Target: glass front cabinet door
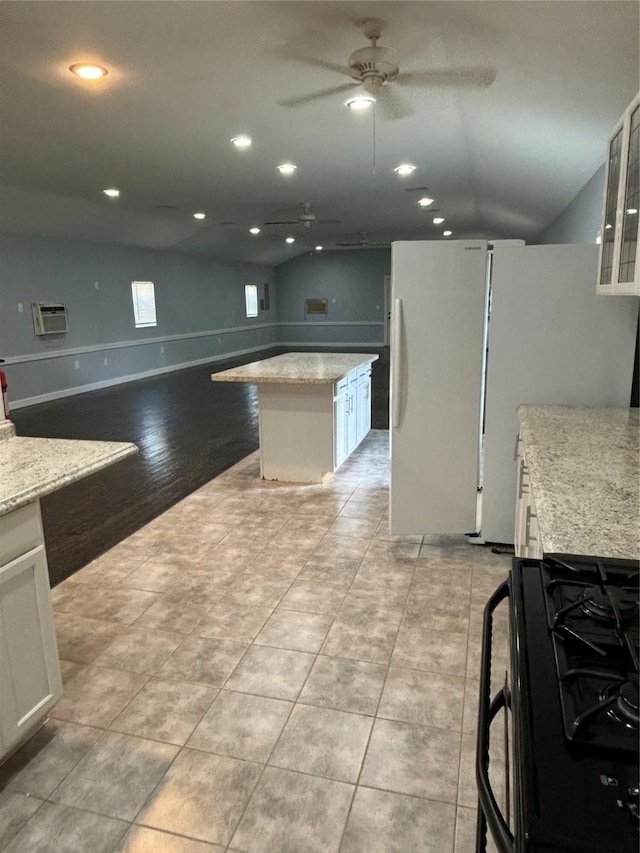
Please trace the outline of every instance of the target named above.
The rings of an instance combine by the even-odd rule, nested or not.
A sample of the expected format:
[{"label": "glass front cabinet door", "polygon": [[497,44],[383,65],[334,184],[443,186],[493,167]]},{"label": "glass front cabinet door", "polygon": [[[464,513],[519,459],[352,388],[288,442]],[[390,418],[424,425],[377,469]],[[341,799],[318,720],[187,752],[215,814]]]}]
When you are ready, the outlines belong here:
[{"label": "glass front cabinet door", "polygon": [[608,151],[599,262],[598,293],[616,295],[640,294],[640,257],[638,249],[638,225],[640,218],[640,93],[638,93],[617,124],[610,139]]}]

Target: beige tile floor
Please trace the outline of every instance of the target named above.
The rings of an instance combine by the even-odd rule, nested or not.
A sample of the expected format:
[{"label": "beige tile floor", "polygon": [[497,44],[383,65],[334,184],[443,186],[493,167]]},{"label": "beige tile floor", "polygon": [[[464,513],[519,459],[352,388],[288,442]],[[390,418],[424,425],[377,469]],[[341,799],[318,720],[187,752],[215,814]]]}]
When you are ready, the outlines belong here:
[{"label": "beige tile floor", "polygon": [[[318,487],[260,482],[257,453],[249,456],[52,591],[65,692],[45,726],[0,769],[0,849],[13,853],[170,853],[341,851],[345,853],[472,853],[475,847],[474,755],[482,607],[509,568],[509,558],[451,537],[392,537],[388,536],[388,432],[374,430],[338,473]],[[496,671],[506,668],[505,645],[498,651]],[[502,614],[497,637],[506,644],[506,620]]]}]

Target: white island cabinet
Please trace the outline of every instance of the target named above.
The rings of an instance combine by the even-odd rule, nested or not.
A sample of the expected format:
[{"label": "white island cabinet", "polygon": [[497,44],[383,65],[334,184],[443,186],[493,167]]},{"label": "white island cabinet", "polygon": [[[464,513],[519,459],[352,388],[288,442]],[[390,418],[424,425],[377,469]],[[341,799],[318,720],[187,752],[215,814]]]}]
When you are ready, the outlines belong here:
[{"label": "white island cabinet", "polygon": [[4,423],[0,425],[0,593],[0,762],[36,730],[45,716],[62,694],[62,690],[39,498],[105,467],[137,451],[136,445],[125,443],[61,440],[15,437],[11,425]]},{"label": "white island cabinet", "polygon": [[213,381],[253,382],[258,384],[261,475],[263,479],[317,484],[338,468],[363,439],[371,427],[371,363],[379,357],[374,354],[320,353],[289,353],[216,373],[211,376]]}]

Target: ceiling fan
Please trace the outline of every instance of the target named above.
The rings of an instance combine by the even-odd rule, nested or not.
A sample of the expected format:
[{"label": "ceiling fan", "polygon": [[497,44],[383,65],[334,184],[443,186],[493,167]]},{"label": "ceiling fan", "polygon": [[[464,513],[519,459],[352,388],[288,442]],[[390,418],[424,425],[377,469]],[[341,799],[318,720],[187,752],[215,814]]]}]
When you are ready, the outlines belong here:
[{"label": "ceiling fan", "polygon": [[298,205],[299,212],[296,219],[273,221],[268,221],[263,224],[268,225],[296,225],[300,224],[309,229],[314,224],[341,224],[342,220],[336,219],[318,219],[315,214],[311,211],[311,202],[303,202]]},{"label": "ceiling fan", "polygon": [[333,71],[353,78],[351,82],[299,96],[279,100],[279,105],[286,107],[299,107],[316,100],[358,87],[375,98],[376,109],[380,109],[383,118],[396,119],[412,114],[412,107],[398,91],[398,86],[414,86],[436,88],[486,88],[492,84],[496,76],[495,67],[465,67],[401,72],[392,51],[377,44],[382,34],[383,22],[377,18],[367,18],[355,21],[371,45],[357,50],[349,56],[346,67],[314,57],[288,53],[287,57],[311,66]]},{"label": "ceiling fan", "polygon": [[337,242],[335,247],[348,248],[387,248],[391,245],[389,242],[385,243],[371,243],[364,232],[355,237],[355,239],[350,241]]}]

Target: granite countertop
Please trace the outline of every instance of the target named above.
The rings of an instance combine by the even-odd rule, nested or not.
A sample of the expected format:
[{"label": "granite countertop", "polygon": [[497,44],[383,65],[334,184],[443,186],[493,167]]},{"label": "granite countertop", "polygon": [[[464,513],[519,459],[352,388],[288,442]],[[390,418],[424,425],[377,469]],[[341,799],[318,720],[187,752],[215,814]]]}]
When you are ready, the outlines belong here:
[{"label": "granite countertop", "polygon": [[378,359],[379,355],[367,353],[288,353],[212,374],[211,379],[215,381],[296,384],[327,384],[335,382],[351,370],[363,364],[369,364]]},{"label": "granite countertop", "polygon": [[637,409],[576,408],[525,405],[519,407],[520,430],[544,552],[554,552],[637,559],[640,555],[640,515],[639,418]]},{"label": "granite countertop", "polygon": [[[137,452],[138,448],[134,444],[121,442],[73,440],[12,436],[0,442],[0,516],[19,508],[71,483],[83,478]],[[5,427],[3,431],[11,433],[11,428]]]}]

